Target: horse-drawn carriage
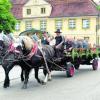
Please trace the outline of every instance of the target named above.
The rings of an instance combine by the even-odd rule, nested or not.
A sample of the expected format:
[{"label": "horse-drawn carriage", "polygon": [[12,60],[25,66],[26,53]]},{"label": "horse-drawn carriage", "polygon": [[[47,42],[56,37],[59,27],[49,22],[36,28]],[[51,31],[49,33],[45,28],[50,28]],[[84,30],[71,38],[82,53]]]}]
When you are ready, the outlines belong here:
[{"label": "horse-drawn carriage", "polygon": [[[45,59],[43,56],[43,52],[42,54],[40,48],[37,48],[35,52],[36,52],[32,57],[31,59],[27,58],[28,56],[26,55],[28,51],[28,55],[30,50],[35,50],[34,46],[29,49],[26,47],[30,45],[28,43],[32,42],[31,41],[29,38],[30,37],[24,37],[22,41],[21,42],[21,47],[18,53],[16,51],[17,48],[11,49],[9,53],[3,58],[2,62],[3,62],[2,64],[5,71],[5,78],[4,87],[9,87],[9,72],[13,67],[15,64],[19,64],[24,71],[25,75],[24,87],[26,87],[28,80],[30,71],[33,67],[35,70],[35,77],[40,84],[44,84],[44,81],[40,80],[38,77],[38,72],[39,68],[42,68],[43,70],[44,75],[50,74],[47,69],[46,63],[45,60],[47,61],[48,67],[50,71],[54,71],[52,70],[59,71],[65,71],[67,76],[68,77],[72,77],[74,75],[75,71],[75,69],[79,69],[80,64],[85,64],[89,65],[92,64],[93,68],[93,70],[97,70],[98,66],[98,57],[100,56],[100,52],[99,48],[86,48],[88,49],[80,48],[75,48],[71,46],[68,47],[69,48],[64,48],[66,45],[67,47],[66,43],[64,43],[63,48],[63,50],[61,51],[62,55],[59,58],[55,56],[55,48],[49,45],[47,46],[42,47],[42,49],[45,54]],[[70,47],[72,48],[70,49],[69,49]],[[12,58],[10,57],[13,56]],[[27,46],[26,45],[27,43]],[[41,67],[42,66],[44,67]]]},{"label": "horse-drawn carriage", "polygon": [[72,77],[74,75],[75,71],[76,68],[78,70],[80,65],[82,64],[83,65],[92,65],[93,70],[97,70],[98,68],[98,58],[100,55],[100,49],[98,48],[91,48],[87,49],[79,48],[73,48],[72,50],[68,51],[69,50],[64,50],[63,54],[62,52],[62,57],[58,58],[55,58],[51,61],[49,60],[50,63],[53,64],[53,68],[52,66],[51,70],[60,71],[66,71],[67,78],[68,77]]},{"label": "horse-drawn carriage", "polygon": [[87,44],[87,48],[81,48],[73,46],[72,41],[71,43],[70,41],[71,45],[67,45],[69,44],[65,42],[64,45],[65,48],[64,49],[62,52],[62,56],[59,58],[53,58],[53,59],[52,61],[48,61],[53,64],[53,67],[51,68],[52,70],[61,71],[66,71],[67,78],[68,77],[72,77],[74,75],[75,71],[76,68],[78,70],[81,64],[84,65],[92,65],[93,70],[97,70],[98,68],[98,59],[100,56],[100,48],[90,48]]}]

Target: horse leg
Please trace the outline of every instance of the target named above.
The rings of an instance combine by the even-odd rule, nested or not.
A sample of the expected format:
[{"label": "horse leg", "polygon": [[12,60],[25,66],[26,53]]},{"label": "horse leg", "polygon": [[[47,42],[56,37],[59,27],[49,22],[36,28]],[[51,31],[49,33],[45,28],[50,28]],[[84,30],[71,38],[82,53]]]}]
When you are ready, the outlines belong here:
[{"label": "horse leg", "polygon": [[48,75],[48,81],[51,81],[52,79],[51,74],[51,70],[50,73]]},{"label": "horse leg", "polygon": [[21,75],[21,80],[23,83],[24,79],[24,70],[22,68]]},{"label": "horse leg", "polygon": [[39,79],[38,76],[38,74],[39,68],[34,68],[35,74],[35,78],[37,81],[39,83],[43,85],[44,85],[44,81]]},{"label": "horse leg", "polygon": [[46,76],[47,72],[47,71],[44,67],[43,72],[44,76]]},{"label": "horse leg", "polygon": [[12,63],[11,65],[4,67],[6,66],[2,65],[4,69],[5,73],[5,78],[3,87],[6,88],[10,86],[9,74],[10,70],[14,67]]},{"label": "horse leg", "polygon": [[46,84],[48,80],[48,74],[49,76],[48,72],[45,77],[44,82]]},{"label": "horse leg", "polygon": [[9,76],[9,71],[8,71],[5,69],[4,68],[5,74],[5,78],[3,87],[5,88],[9,87],[10,83]]},{"label": "horse leg", "polygon": [[47,82],[47,81],[51,81],[52,80],[51,77],[51,72],[50,72],[46,74],[44,81],[45,85]]},{"label": "horse leg", "polygon": [[[51,81],[52,80],[51,77],[51,66],[48,66],[49,70],[49,73],[46,69],[45,67],[43,70],[45,77],[44,82],[47,83],[47,81]],[[49,63],[48,65],[50,65]]]},{"label": "horse leg", "polygon": [[22,88],[25,89],[27,88],[27,85],[29,77],[30,70],[25,70],[25,78],[24,83]]}]

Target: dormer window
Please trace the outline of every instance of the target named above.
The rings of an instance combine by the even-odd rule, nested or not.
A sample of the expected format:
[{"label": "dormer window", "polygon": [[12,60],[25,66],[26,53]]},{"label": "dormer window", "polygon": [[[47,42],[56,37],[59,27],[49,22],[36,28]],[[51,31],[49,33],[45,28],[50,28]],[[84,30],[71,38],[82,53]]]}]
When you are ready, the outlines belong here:
[{"label": "dormer window", "polygon": [[31,13],[31,9],[27,9],[27,15],[30,15]]},{"label": "dormer window", "polygon": [[34,0],[34,1],[36,4],[38,0]]},{"label": "dormer window", "polygon": [[46,8],[41,8],[41,14],[45,14],[46,12]]}]

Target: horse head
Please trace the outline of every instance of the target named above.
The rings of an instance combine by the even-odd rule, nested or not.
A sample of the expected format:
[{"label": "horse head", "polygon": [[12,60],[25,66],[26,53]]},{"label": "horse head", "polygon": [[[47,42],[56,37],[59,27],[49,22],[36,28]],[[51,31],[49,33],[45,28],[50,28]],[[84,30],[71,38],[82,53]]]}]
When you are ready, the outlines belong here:
[{"label": "horse head", "polygon": [[30,37],[26,36],[22,36],[21,39],[21,41],[23,52],[24,55],[28,55],[31,51],[34,46],[34,42],[33,41]]},{"label": "horse head", "polygon": [[34,45],[32,40],[28,37],[24,36],[20,36],[22,37],[17,38],[14,44],[13,42],[9,47],[9,51],[8,49],[9,52],[14,54],[15,56],[14,60],[15,58],[16,60],[14,61],[18,61],[22,59],[30,53]]}]

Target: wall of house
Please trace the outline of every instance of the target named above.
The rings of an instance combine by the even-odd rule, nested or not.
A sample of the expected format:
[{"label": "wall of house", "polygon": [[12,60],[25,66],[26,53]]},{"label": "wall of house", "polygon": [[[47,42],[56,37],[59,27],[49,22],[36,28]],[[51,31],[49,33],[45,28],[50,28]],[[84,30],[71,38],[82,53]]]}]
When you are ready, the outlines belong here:
[{"label": "wall of house", "polygon": [[[85,16],[81,17],[77,17],[72,19],[75,19],[76,23],[76,28],[74,29],[69,29],[68,24],[68,20],[71,19],[73,18],[61,18],[59,19],[62,19],[63,23],[62,29],[61,32],[62,30],[62,35],[63,35],[68,38],[85,39],[83,38],[85,37],[89,37],[90,44],[91,42],[92,44],[96,43],[96,17],[94,16],[90,16],[86,17]],[[40,29],[40,20],[44,19],[47,20],[47,24],[46,27],[48,32],[53,36],[57,35],[54,33],[56,30],[56,28],[55,23],[58,18],[35,18],[33,19],[23,19],[20,23],[20,31],[17,33],[19,33],[25,30],[25,22],[27,21],[31,21],[32,23],[32,28],[39,29]],[[90,21],[90,28],[86,29],[83,29],[82,26],[82,19],[89,19]]]},{"label": "wall of house", "polygon": [[[63,22],[63,24],[62,31],[61,29],[63,35],[68,38],[85,39],[83,38],[85,37],[89,37],[89,42],[93,44],[95,43],[96,45],[96,17],[85,17],[83,16],[84,17],[79,17],[75,18],[76,22],[76,28],[74,29],[69,29],[68,24],[68,20],[71,18],[62,18]],[[55,26],[55,22],[56,18],[52,18],[54,19],[48,19],[47,31],[53,35],[53,36],[57,34],[54,33],[56,29]],[[83,29],[82,26],[82,19],[86,19],[84,18],[88,19],[87,18],[90,20],[90,28],[88,29]]]}]

